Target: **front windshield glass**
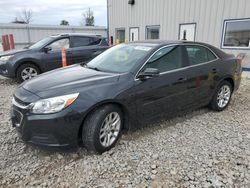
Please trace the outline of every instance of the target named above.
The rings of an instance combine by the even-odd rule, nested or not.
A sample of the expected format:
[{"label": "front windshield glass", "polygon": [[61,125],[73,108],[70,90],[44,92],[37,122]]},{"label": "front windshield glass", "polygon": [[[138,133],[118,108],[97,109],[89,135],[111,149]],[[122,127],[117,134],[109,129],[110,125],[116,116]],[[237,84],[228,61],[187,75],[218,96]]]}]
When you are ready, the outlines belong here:
[{"label": "front windshield glass", "polygon": [[145,57],[152,48],[152,46],[146,46],[142,44],[141,45],[135,44],[129,44],[131,45],[124,44],[120,44],[106,51],[100,55],[98,56],[88,63],[87,62],[87,67],[97,70],[101,71],[110,72],[114,72],[121,73],[128,72],[141,60]]},{"label": "front windshield glass", "polygon": [[50,40],[51,42],[53,38],[51,37],[47,37],[43,39],[28,47],[30,49],[39,49],[50,42]]}]

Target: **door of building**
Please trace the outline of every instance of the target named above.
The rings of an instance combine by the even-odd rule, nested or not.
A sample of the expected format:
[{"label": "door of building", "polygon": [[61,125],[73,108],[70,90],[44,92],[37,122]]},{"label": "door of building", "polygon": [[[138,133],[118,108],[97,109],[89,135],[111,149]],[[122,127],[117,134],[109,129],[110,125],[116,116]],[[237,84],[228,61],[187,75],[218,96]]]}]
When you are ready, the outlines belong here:
[{"label": "door of building", "polygon": [[195,41],[196,25],[195,23],[192,23],[188,24],[180,24],[179,31],[179,40],[182,40]]},{"label": "door of building", "polygon": [[139,28],[130,28],[130,41],[135,41],[139,40]]}]

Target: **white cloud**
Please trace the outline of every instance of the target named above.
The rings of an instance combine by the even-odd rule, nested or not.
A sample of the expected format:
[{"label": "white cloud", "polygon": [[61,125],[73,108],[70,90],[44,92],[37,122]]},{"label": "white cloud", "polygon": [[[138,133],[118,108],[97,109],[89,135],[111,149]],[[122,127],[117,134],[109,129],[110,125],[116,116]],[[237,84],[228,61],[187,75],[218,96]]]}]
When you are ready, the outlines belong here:
[{"label": "white cloud", "polygon": [[31,9],[33,12],[33,19],[32,23],[37,24],[53,24],[58,25],[62,19],[68,20],[70,23],[70,25],[79,25],[82,17],[82,13],[89,8],[94,12],[95,20],[95,25],[102,25],[107,26],[107,9],[106,0],[62,0],[58,1],[48,0],[27,0],[23,1],[19,0],[9,0],[7,1],[0,1],[0,23],[8,23],[12,21],[19,15],[21,10],[26,9]]}]

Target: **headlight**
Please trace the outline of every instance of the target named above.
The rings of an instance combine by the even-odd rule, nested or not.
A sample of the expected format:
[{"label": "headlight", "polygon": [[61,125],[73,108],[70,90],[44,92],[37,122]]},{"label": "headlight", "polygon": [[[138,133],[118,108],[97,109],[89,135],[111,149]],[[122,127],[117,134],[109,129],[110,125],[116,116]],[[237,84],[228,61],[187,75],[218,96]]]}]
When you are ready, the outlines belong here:
[{"label": "headlight", "polygon": [[33,104],[32,109],[31,107],[31,112],[35,114],[44,114],[55,113],[60,111],[71,105],[75,100],[78,97],[79,93],[74,93],[76,94],[73,94],[61,96],[45,99],[40,100],[34,103]]},{"label": "headlight", "polygon": [[8,55],[10,56],[4,56],[0,57],[0,61],[6,62],[7,61],[12,57],[14,56],[12,55]]}]

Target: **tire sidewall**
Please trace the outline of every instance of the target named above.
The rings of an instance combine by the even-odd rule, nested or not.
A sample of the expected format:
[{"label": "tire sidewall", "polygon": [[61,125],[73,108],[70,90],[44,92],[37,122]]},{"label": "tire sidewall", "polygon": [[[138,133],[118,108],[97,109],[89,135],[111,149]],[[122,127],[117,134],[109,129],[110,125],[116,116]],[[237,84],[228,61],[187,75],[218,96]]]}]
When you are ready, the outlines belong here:
[{"label": "tire sidewall", "polygon": [[[221,82],[218,86],[212,101],[213,104],[212,105],[214,106],[215,110],[220,111],[222,111],[227,108],[230,103],[232,96],[232,91],[233,93],[232,86],[228,81],[225,80]],[[224,85],[225,87],[225,85],[229,86],[230,90],[230,97],[228,102],[225,107],[222,108],[218,106],[217,97],[219,92]]]},{"label": "tire sidewall", "polygon": [[[121,135],[123,124],[123,116],[121,110],[117,107],[113,105],[110,105],[103,108],[98,115],[100,117],[96,118],[96,122],[92,122],[96,125],[93,137],[94,145],[95,148],[98,153],[102,153],[109,150],[114,147],[114,146],[117,142],[119,139]],[[117,112],[119,114],[121,122],[121,125],[119,133],[116,139],[113,144],[108,147],[103,147],[100,141],[100,130],[104,120],[108,114],[112,113],[113,112]]]},{"label": "tire sidewall", "polygon": [[16,73],[17,77],[16,75],[18,82],[23,82],[28,80],[23,80],[21,74],[24,69],[28,67],[30,67],[36,70],[38,75],[39,73],[40,75],[40,71],[37,66],[36,66],[32,64],[24,64],[20,66],[19,66],[17,70],[17,75]]}]

